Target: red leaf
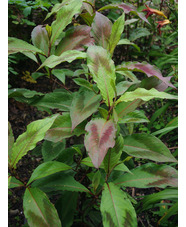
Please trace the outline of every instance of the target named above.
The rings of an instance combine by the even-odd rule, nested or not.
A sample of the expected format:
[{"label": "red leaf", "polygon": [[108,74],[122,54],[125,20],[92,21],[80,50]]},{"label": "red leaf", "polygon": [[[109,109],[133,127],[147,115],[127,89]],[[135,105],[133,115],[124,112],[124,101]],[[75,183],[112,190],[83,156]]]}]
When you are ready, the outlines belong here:
[{"label": "red leaf", "polygon": [[90,133],[89,134],[85,136],[85,146],[92,161],[93,165],[97,168],[100,166],[109,148],[113,148],[115,144],[115,140],[114,140],[116,132],[116,128],[114,122],[111,120],[107,121],[104,119],[95,119],[93,120],[92,120],[86,125],[85,130]]}]

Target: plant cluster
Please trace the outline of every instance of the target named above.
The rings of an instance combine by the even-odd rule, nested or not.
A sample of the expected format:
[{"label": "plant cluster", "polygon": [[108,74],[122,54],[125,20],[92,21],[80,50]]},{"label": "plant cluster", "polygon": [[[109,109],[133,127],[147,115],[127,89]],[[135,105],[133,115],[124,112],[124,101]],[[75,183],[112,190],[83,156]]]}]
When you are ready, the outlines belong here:
[{"label": "plant cluster", "polygon": [[[106,5],[96,10],[95,0],[63,0],[62,3],[56,3],[44,20],[55,14],[55,18],[51,25],[39,25],[34,28],[31,34],[32,44],[13,37],[9,37],[9,54],[21,53],[35,62],[38,66],[38,70],[31,74],[25,72],[25,77],[36,81],[40,77],[47,76],[53,84],[54,79],[63,87],[46,94],[22,88],[9,89],[9,97],[36,107],[40,110],[47,111],[50,116],[33,122],[27,126],[27,130],[14,141],[13,133],[9,122],[9,150],[8,154],[9,176],[9,188],[24,187],[25,191],[23,201],[24,214],[29,226],[49,226],[53,227],[68,226],[75,224],[93,226],[115,227],[124,226],[136,227],[138,214],[150,208],[155,204],[161,206],[167,206],[166,212],[161,211],[159,224],[163,223],[171,216],[177,213],[177,160],[163,142],[155,135],[166,133],[176,128],[177,117],[161,131],[153,133],[134,133],[134,124],[150,122],[143,111],[138,109],[151,99],[170,99],[172,103],[177,103],[177,95],[168,93],[169,89],[177,89],[171,82],[172,74],[165,78],[157,67],[145,61],[124,61],[119,65],[114,62],[114,51],[117,46],[130,46],[140,53],[140,48],[129,37],[124,35],[124,27],[132,24],[139,20],[144,24],[150,24],[142,11],[138,11],[134,5],[127,3],[114,3]],[[41,146],[43,161],[33,172],[28,182],[20,178],[16,171],[17,166],[22,157],[35,148],[40,141],[44,141]],[[150,188],[155,187],[163,189],[159,192],[145,197],[138,203],[127,191],[127,187],[134,188]],[[110,19],[102,13],[116,10],[118,17],[114,20]],[[77,85],[77,89],[69,89],[65,83],[68,78]],[[162,112],[166,110],[167,106],[161,108],[151,120],[151,125]],[[162,16],[162,11],[153,10],[148,7],[148,15],[155,13]],[[73,146],[66,146],[70,138],[75,138]],[[158,202],[167,199],[172,202],[167,205]],[[135,157],[140,160],[140,165],[136,167],[134,162]],[[126,20],[126,15],[134,15],[136,18]],[[145,78],[139,79],[137,74],[146,74]],[[49,200],[56,195],[55,205]],[[55,114],[50,110],[57,110]]]}]

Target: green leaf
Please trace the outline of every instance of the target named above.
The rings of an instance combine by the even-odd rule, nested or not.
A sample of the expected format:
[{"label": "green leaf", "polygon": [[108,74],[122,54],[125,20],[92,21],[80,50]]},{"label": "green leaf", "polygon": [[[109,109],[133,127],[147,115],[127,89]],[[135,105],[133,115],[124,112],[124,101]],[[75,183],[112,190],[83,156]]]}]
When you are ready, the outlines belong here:
[{"label": "green leaf", "polygon": [[[94,163],[93,165],[92,161],[90,157],[87,157],[81,160],[81,164],[83,164],[90,167],[94,167]],[[104,166],[102,162],[101,165],[98,167],[104,169]]]},{"label": "green leaf", "polygon": [[12,149],[14,142],[14,138],[10,122],[8,122],[8,162],[10,166],[11,164],[11,159],[12,153]]},{"label": "green leaf", "polygon": [[85,79],[81,78],[76,78],[72,80],[78,85],[86,88],[92,91],[93,89],[93,85]]},{"label": "green leaf", "polygon": [[164,188],[168,186],[171,186],[176,187],[178,183],[177,182],[177,170],[167,165],[158,165],[153,163],[149,163],[138,167],[132,170],[131,171],[132,174],[128,173],[124,174],[113,182],[117,185],[128,187],[144,188],[157,187]]},{"label": "green leaf", "polygon": [[55,206],[58,212],[63,227],[71,227],[73,223],[74,217],[76,210],[78,199],[78,192],[72,192],[64,191],[63,193],[62,191],[62,196],[60,198],[56,203]]},{"label": "green leaf", "polygon": [[109,47],[108,45],[107,49],[110,53],[111,55],[113,54],[114,50],[120,39],[122,32],[123,34],[124,26],[125,23],[124,12],[114,23],[112,27],[111,33],[109,39]]},{"label": "green leaf", "polygon": [[138,88],[134,91],[130,92],[125,92],[116,102],[116,104],[123,101],[126,102],[132,101],[138,99],[140,99],[144,101],[148,101],[154,98],[171,99],[177,99],[177,96],[169,94],[164,92],[160,92],[153,88],[149,90],[147,90],[143,88]]},{"label": "green leaf", "polygon": [[44,52],[46,56],[48,56],[49,46],[49,37],[47,31],[45,27],[42,26],[44,25],[39,25],[35,27],[32,32],[31,35],[32,42],[34,45],[36,47]]},{"label": "green leaf", "polygon": [[44,162],[51,161],[59,156],[59,155],[65,148],[65,139],[64,141],[56,143],[55,143],[48,141],[44,141],[42,145],[42,153],[44,161]]},{"label": "green leaf", "polygon": [[176,214],[178,214],[178,202],[176,203],[169,208],[168,210],[158,222],[159,223],[161,224],[168,220],[169,218],[170,217]]},{"label": "green leaf", "polygon": [[115,4],[110,4],[103,7],[98,10],[99,11],[110,9],[122,9],[126,15],[127,14],[130,12],[136,15],[137,15],[143,20],[149,24],[149,23],[144,14],[145,13],[142,13],[138,12],[136,7],[133,5],[129,3],[119,3]]},{"label": "green leaf", "polygon": [[64,69],[54,69],[53,71],[52,69],[52,74],[56,77],[64,84],[65,84],[65,74],[63,70]]},{"label": "green leaf", "polygon": [[148,118],[144,115],[142,111],[135,110],[135,111],[129,113],[121,119],[120,118],[119,123],[140,123],[149,122]]},{"label": "green leaf", "polygon": [[32,187],[37,187],[46,192],[59,191],[72,191],[85,192],[89,193],[89,190],[84,186],[74,179],[73,176],[66,174],[64,176],[63,172],[62,174],[55,174],[36,181],[32,183]]},{"label": "green leaf", "polygon": [[54,44],[56,40],[67,25],[72,22],[72,17],[76,14],[80,12],[80,8],[82,7],[82,1],[80,0],[71,0],[69,1],[65,1],[65,3],[57,13],[57,15],[56,20],[52,23],[51,28],[52,26],[52,32],[51,40],[50,42],[52,46]]},{"label": "green leaf", "polygon": [[8,39],[8,53],[11,54],[17,53],[20,52],[22,53],[27,52],[39,53],[44,54],[41,50],[30,44],[22,40],[16,38],[10,37]]},{"label": "green leaf", "polygon": [[112,26],[112,22],[105,16],[97,12],[92,23],[92,27],[91,34],[93,37],[95,41],[95,45],[100,46],[106,49],[108,49],[107,48],[109,44],[109,38],[111,34]]},{"label": "green leaf", "polygon": [[15,88],[13,89],[9,89],[8,92],[8,98],[19,97],[24,96],[22,97],[28,98],[32,98],[37,95],[39,96],[43,96],[44,94],[40,92],[36,92],[35,90],[30,90],[22,88]]},{"label": "green leaf", "polygon": [[177,162],[177,161],[166,146],[165,146],[163,142],[154,136],[149,134],[141,133],[139,134],[133,134],[124,138],[124,147],[123,149],[128,155],[140,158],[154,160],[152,161],[163,162]]},{"label": "green leaf", "polygon": [[116,44],[119,45],[131,45],[134,46],[140,53],[140,47],[132,42],[129,41],[131,40],[126,39],[123,39],[119,40],[120,41]]},{"label": "green leaf", "polygon": [[55,54],[59,56],[60,55],[64,52],[68,50],[77,50],[82,51],[85,49],[84,46],[89,46],[94,44],[94,42],[93,38],[90,37],[90,33],[91,27],[85,25],[82,25],[78,26],[71,28],[67,31],[65,36],[58,45],[56,50]]},{"label": "green leaf", "polygon": [[48,130],[46,134],[45,139],[53,142],[57,142],[61,141],[65,138],[68,138],[74,135],[79,136],[84,133],[85,133],[84,128],[85,124],[83,123],[76,127],[72,133],[72,124],[71,120],[70,115],[69,113],[63,113],[63,115],[58,117],[55,121],[51,128],[51,129]]},{"label": "green leaf", "polygon": [[92,182],[93,188],[95,192],[98,187],[100,183],[101,178],[101,174],[99,170],[97,170],[93,177]]},{"label": "green leaf", "polygon": [[25,155],[26,155],[28,151],[34,149],[37,143],[43,139],[45,135],[47,130],[51,127],[58,114],[57,114],[50,117],[40,120],[35,121],[31,123],[27,126],[27,128],[26,132],[25,132],[18,137],[12,148],[11,162],[11,166],[16,169],[16,165],[19,160]]},{"label": "green leaf", "polygon": [[48,57],[38,69],[38,70],[45,66],[50,67],[48,68],[53,68],[57,65],[61,64],[63,62],[68,61],[66,62],[70,63],[75,60],[78,59],[82,59],[86,58],[87,54],[80,51],[76,50],[70,50],[63,52],[60,56],[50,55],[52,56]]},{"label": "green leaf", "polygon": [[130,42],[131,41],[134,41],[139,38],[146,36],[149,36],[151,34],[147,28],[135,28],[137,29],[133,29],[129,37]]},{"label": "green leaf", "polygon": [[20,181],[15,178],[16,177],[10,176],[8,178],[8,189],[19,187],[21,187],[25,185]]},{"label": "green leaf", "polygon": [[75,94],[73,100],[72,99],[72,104],[70,110],[70,115],[72,123],[72,132],[76,126],[86,119],[95,112],[96,112],[100,104],[101,99],[101,95],[98,95],[93,92],[89,91],[84,91],[84,90]]},{"label": "green leaf", "polygon": [[30,227],[31,226],[35,226],[52,227],[52,226],[61,227],[61,223],[56,210],[54,206],[50,201],[44,192],[36,188],[27,188],[24,195],[23,203],[24,213]]},{"label": "green leaf", "polygon": [[117,227],[129,226],[132,227],[137,227],[137,220],[135,211],[130,201],[127,197],[125,193],[123,192],[116,186],[112,183],[107,183],[109,184],[104,184],[104,189],[102,193],[100,210],[101,210],[103,221],[103,226],[106,227],[110,226]]},{"label": "green leaf", "polygon": [[122,81],[118,83],[116,87],[117,95],[118,96],[122,95],[124,92],[128,90],[128,88],[134,84],[136,83],[132,82],[126,81]]},{"label": "green leaf", "polygon": [[109,148],[113,148],[115,144],[115,138],[116,130],[114,122],[111,120],[107,121],[104,119],[99,118],[101,119],[94,119],[89,122],[86,126],[85,129],[88,133],[89,134],[85,136],[85,142],[84,140],[85,147],[92,161],[92,162],[96,168],[99,168]]},{"label": "green leaf", "polygon": [[43,163],[36,168],[32,174],[27,184],[27,185],[34,181],[35,180],[42,178],[55,173],[58,172],[67,170],[71,169],[71,167],[63,163],[55,161],[50,161]]},{"label": "green leaf", "polygon": [[109,54],[106,50],[101,47],[95,46],[91,46],[88,48],[87,55],[87,64],[91,73],[92,73],[94,81],[96,82],[98,87],[100,90],[101,94],[107,105],[107,106],[111,106],[113,102],[113,99],[115,96],[116,91],[115,84],[116,77],[115,72],[115,68],[114,63]]}]

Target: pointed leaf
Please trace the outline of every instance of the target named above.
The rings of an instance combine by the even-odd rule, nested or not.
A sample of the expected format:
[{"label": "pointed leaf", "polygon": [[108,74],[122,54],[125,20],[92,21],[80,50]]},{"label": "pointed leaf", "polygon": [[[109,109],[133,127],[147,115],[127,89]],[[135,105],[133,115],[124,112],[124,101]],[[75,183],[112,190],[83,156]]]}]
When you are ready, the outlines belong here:
[{"label": "pointed leaf", "polygon": [[166,188],[164,187],[171,186],[176,187],[177,185],[177,170],[167,165],[158,165],[153,163],[150,163],[143,165],[131,170],[132,174],[128,173],[123,175],[113,182],[117,185],[128,187],[146,188],[155,187]]},{"label": "pointed leaf", "polygon": [[118,96],[122,95],[127,89],[128,91],[128,88],[134,84],[135,84],[135,82],[123,81],[122,81],[118,83],[116,87],[117,95]]},{"label": "pointed leaf", "polygon": [[114,63],[109,54],[106,50],[101,47],[95,46],[91,46],[88,48],[87,55],[87,64],[91,73],[92,73],[94,81],[96,82],[98,87],[100,90],[101,94],[107,105],[107,106],[111,106],[113,102],[113,98],[115,97],[115,89],[116,91],[115,84],[116,77],[115,72],[115,67]]},{"label": "pointed leaf", "polygon": [[9,179],[8,186],[9,189],[19,187],[21,187],[25,185],[20,181],[15,178],[16,177],[10,176],[7,178]]},{"label": "pointed leaf", "polygon": [[70,115],[72,123],[72,132],[76,126],[80,123],[86,119],[95,112],[96,112],[100,104],[99,102],[101,101],[101,95],[97,95],[93,92],[89,91],[81,91],[74,96],[71,107],[70,111]]},{"label": "pointed leaf", "polygon": [[65,36],[58,45],[56,51],[56,55],[60,55],[64,52],[68,50],[78,50],[82,51],[85,49],[84,46],[89,46],[94,44],[94,42],[93,38],[90,37],[90,33],[91,27],[85,25],[81,25],[79,26],[78,26],[71,28],[67,31]]},{"label": "pointed leaf", "polygon": [[32,174],[27,185],[31,183],[33,181],[47,176],[53,174],[57,172],[63,171],[71,169],[71,167],[63,163],[55,161],[51,161],[43,163],[36,168]]},{"label": "pointed leaf", "polygon": [[131,45],[134,46],[140,53],[140,47],[135,44],[135,43],[129,41],[131,40],[126,39],[122,39],[118,41],[120,42],[117,43],[117,45]]},{"label": "pointed leaf", "polygon": [[116,67],[116,70],[120,71],[124,70],[129,70],[134,71],[141,72],[145,73],[148,77],[154,76],[158,78],[162,81],[164,85],[171,86],[169,87],[175,88],[170,82],[171,77],[163,77],[160,71],[156,66],[148,64],[149,63],[143,62],[142,63],[136,62],[128,62]]},{"label": "pointed leaf", "polygon": [[72,80],[76,83],[76,84],[80,86],[85,87],[90,90],[92,91],[93,89],[93,85],[85,79],[81,78],[76,78]]},{"label": "pointed leaf", "polygon": [[61,223],[56,210],[54,206],[50,201],[44,192],[36,188],[27,188],[24,195],[23,203],[24,213],[29,225],[29,226],[33,226],[54,227],[61,227]]},{"label": "pointed leaf", "polygon": [[154,136],[153,136],[149,134],[141,133],[139,134],[133,134],[124,138],[124,147],[123,149],[128,155],[140,158],[154,160],[152,161],[163,162],[178,162],[170,152],[168,148],[165,146],[163,142]]},{"label": "pointed leaf", "polygon": [[116,4],[110,4],[103,7],[98,10],[99,11],[110,9],[122,9],[126,15],[127,14],[130,12],[137,15],[143,20],[149,24],[149,23],[144,14],[145,13],[142,13],[138,12],[136,7],[133,5],[129,3],[120,3]]},{"label": "pointed leaf", "polygon": [[137,227],[137,220],[135,211],[130,201],[127,197],[125,193],[112,183],[107,183],[109,184],[104,184],[104,189],[102,193],[101,204],[100,208],[101,210],[103,221],[103,226],[106,227],[110,226],[117,227],[129,226],[132,227]]},{"label": "pointed leaf", "polygon": [[48,176],[42,179],[40,179],[32,183],[32,187],[37,187],[44,191],[44,192],[61,191],[73,191],[84,192],[88,192],[89,194],[89,190],[83,185],[74,179],[74,177],[67,174],[57,174],[59,173],[55,174],[50,176]]},{"label": "pointed leaf", "polygon": [[122,32],[123,34],[125,20],[124,19],[124,12],[114,23],[112,27],[111,33],[109,39],[109,47],[108,45],[107,49],[111,54],[112,55],[116,46],[118,43],[120,39]]},{"label": "pointed leaf", "polygon": [[47,131],[45,138],[45,139],[53,142],[57,142],[61,141],[65,138],[68,138],[74,135],[76,135],[78,136],[84,133],[85,133],[84,128],[84,123],[83,123],[76,127],[74,131],[73,132],[71,131],[72,127],[72,125],[70,115],[69,113],[63,113],[63,115],[58,117],[55,121],[51,128]]},{"label": "pointed leaf", "polygon": [[59,56],[52,55],[46,59],[43,63],[38,69],[38,70],[45,66],[50,67],[48,68],[53,68],[57,65],[61,64],[63,62],[68,61],[66,62],[70,63],[75,60],[78,59],[82,59],[86,58],[87,54],[77,50],[69,50],[65,52],[64,52]]},{"label": "pointed leaf", "polygon": [[99,168],[109,148],[113,148],[115,144],[115,139],[114,141],[116,130],[115,125],[113,121],[111,120],[107,121],[104,119],[95,119],[93,120],[92,120],[86,125],[85,130],[90,133],[89,134],[85,136],[85,146],[88,153],[92,161],[92,162],[96,168]]},{"label": "pointed leaf", "polygon": [[51,26],[52,28],[51,44],[52,45],[54,44],[56,40],[64,29],[70,22],[71,24],[72,18],[75,14],[79,13],[82,5],[82,0],[71,0],[69,1],[64,1],[66,2],[57,13],[57,15],[56,19],[52,24]]},{"label": "pointed leaf", "polygon": [[144,101],[149,101],[149,100],[154,98],[171,99],[177,99],[177,96],[169,94],[164,92],[160,92],[153,88],[149,90],[147,90],[143,88],[138,88],[134,91],[130,92],[126,92],[118,99],[116,103],[123,102],[121,101],[127,102],[132,101],[138,99],[140,99]]},{"label": "pointed leaf", "polygon": [[136,110],[134,111],[129,113],[120,120],[119,119],[119,123],[138,123],[149,122],[148,118],[143,114],[143,112]]},{"label": "pointed leaf", "polygon": [[30,44],[22,40],[16,38],[10,37],[8,39],[8,52],[9,54],[13,54],[19,52],[23,53],[24,52],[28,52],[39,53],[44,54],[41,50]]},{"label": "pointed leaf", "polygon": [[96,14],[93,21],[92,26],[91,34],[93,37],[97,46],[101,46],[106,49],[108,49],[107,48],[109,44],[109,38],[111,34],[112,26],[112,22],[105,16],[100,13],[96,12]]},{"label": "pointed leaf", "polygon": [[37,142],[41,141],[44,137],[46,132],[52,125],[58,114],[57,114],[50,117],[40,120],[35,121],[31,123],[27,126],[27,128],[26,132],[25,132],[18,137],[12,148],[12,153],[11,166],[16,169],[16,165],[19,160],[25,155],[26,155],[28,151],[34,149],[37,143]]},{"label": "pointed leaf", "polygon": [[44,25],[39,25],[37,26],[33,29],[33,30],[31,34],[32,42],[34,45],[36,47],[40,49],[44,52],[46,56],[48,56],[49,44],[49,39],[47,31],[45,27],[42,26]]}]

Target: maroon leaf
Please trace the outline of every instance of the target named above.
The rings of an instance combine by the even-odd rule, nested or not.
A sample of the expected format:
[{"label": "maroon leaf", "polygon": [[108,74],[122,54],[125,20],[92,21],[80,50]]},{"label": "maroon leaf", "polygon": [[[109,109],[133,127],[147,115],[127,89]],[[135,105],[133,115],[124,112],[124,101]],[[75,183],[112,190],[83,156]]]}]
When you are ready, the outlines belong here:
[{"label": "maroon leaf", "polygon": [[37,26],[36,26],[33,30],[31,34],[32,42],[34,45],[35,46],[40,49],[44,52],[46,56],[48,56],[49,44],[49,39],[47,31],[45,27],[42,26],[44,25],[39,25]]},{"label": "maroon leaf", "polygon": [[80,51],[84,50],[84,46],[88,46],[93,45],[94,41],[93,38],[90,37],[90,33],[91,27],[85,25],[81,25],[72,28],[67,31],[65,36],[61,41],[58,46],[56,50],[56,55],[60,55],[64,52],[68,50],[80,50]]},{"label": "maroon leaf", "polygon": [[97,12],[96,13],[96,14],[93,21],[92,26],[91,35],[93,36],[96,45],[101,46],[106,49],[107,49],[108,42],[111,32],[112,26],[112,22],[105,16]]},{"label": "maroon leaf", "polygon": [[110,4],[105,6],[98,10],[99,11],[109,9],[115,8],[118,9],[122,9],[126,15],[127,14],[130,13],[130,12],[135,14],[137,15],[143,20],[149,24],[149,23],[144,14],[145,13],[139,12],[138,12],[136,7],[131,4],[127,3],[128,4],[124,3],[119,3],[117,4]]},{"label": "maroon leaf", "polygon": [[85,136],[85,141],[84,143],[90,157],[94,166],[97,168],[100,166],[109,148],[113,148],[115,144],[115,140],[114,140],[116,132],[116,128],[114,122],[111,120],[107,121],[104,119],[99,118],[101,119],[96,119],[92,120],[86,125],[85,129],[88,133],[89,134]]},{"label": "maroon leaf", "polygon": [[83,91],[76,94],[73,99],[72,104],[70,111],[70,113],[72,124],[72,132],[76,126],[91,115],[95,112],[96,112],[100,104],[99,102],[101,101],[101,95],[98,95],[93,92],[89,91]]},{"label": "maroon leaf", "polygon": [[167,86],[169,86],[173,88],[175,88],[170,82],[171,77],[163,77],[160,71],[156,66],[148,64],[147,62],[141,62],[143,63],[135,62],[126,62],[128,63],[124,63],[121,65],[116,67],[116,70],[120,71],[125,70],[123,71],[127,70],[136,71],[145,73],[148,77],[154,76],[158,78],[162,81],[161,86],[159,87],[161,91]]}]

